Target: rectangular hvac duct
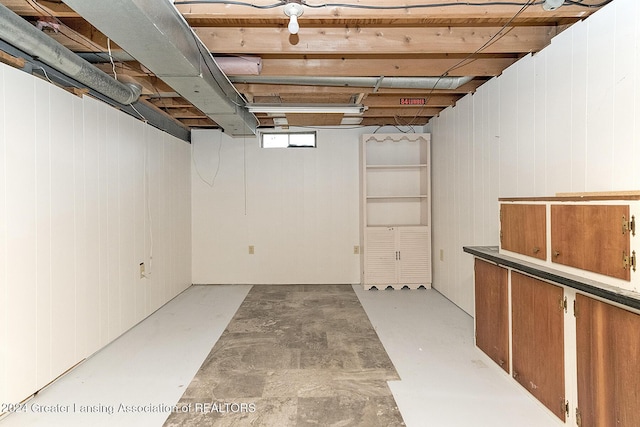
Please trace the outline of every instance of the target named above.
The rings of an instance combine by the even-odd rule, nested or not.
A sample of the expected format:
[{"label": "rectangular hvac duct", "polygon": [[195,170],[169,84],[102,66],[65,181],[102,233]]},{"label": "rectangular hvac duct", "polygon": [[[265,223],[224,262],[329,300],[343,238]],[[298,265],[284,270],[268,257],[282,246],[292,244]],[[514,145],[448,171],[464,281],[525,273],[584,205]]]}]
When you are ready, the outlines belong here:
[{"label": "rectangular hvac duct", "polygon": [[68,5],[94,26],[171,87],[183,97],[221,126],[226,134],[233,136],[255,135],[258,122],[255,116],[245,109],[245,101],[218,66],[207,49],[195,35],[185,20],[168,0],[64,0]]}]

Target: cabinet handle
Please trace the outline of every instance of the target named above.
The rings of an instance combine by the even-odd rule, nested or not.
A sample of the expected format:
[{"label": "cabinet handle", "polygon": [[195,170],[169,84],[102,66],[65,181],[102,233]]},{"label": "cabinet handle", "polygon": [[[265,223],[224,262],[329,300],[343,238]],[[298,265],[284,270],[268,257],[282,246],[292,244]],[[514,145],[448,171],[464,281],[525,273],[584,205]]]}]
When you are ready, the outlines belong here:
[{"label": "cabinet handle", "polygon": [[538,247],[534,247],[533,249],[533,253],[536,254],[540,252],[540,248]]},{"label": "cabinet handle", "polygon": [[560,251],[556,250],[553,251],[553,256],[557,258],[558,257],[560,256]]},{"label": "cabinet handle", "polygon": [[402,252],[398,251],[398,260],[401,260],[401,253]]}]

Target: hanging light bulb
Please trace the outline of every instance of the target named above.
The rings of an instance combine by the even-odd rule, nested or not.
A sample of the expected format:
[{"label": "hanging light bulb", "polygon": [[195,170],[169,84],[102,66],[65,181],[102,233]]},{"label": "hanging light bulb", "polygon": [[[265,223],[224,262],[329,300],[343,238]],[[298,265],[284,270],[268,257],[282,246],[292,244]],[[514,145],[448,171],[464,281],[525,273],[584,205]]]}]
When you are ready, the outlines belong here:
[{"label": "hanging light bulb", "polygon": [[298,17],[302,15],[304,11],[301,4],[295,3],[287,3],[284,8],[284,12],[286,16],[290,17],[290,21],[288,25],[288,29],[291,34],[294,35],[298,33],[299,29]]},{"label": "hanging light bulb", "polygon": [[297,16],[292,14],[290,17],[290,21],[288,25],[288,29],[291,34],[293,35],[297,34],[299,30],[299,26]]}]

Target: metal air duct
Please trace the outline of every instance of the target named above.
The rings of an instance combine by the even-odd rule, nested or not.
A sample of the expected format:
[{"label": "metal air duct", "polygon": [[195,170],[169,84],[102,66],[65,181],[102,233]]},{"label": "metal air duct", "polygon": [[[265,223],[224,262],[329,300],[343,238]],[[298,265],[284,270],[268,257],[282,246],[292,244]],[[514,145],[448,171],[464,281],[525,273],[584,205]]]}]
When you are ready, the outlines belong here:
[{"label": "metal air duct", "polygon": [[42,32],[6,7],[0,3],[0,38],[57,70],[92,89],[121,104],[130,105],[140,97],[141,89],[138,85],[121,83],[92,65]]},{"label": "metal air duct", "polygon": [[474,78],[469,76],[455,77],[329,77],[321,76],[317,77],[309,76],[229,76],[230,80],[235,83],[260,84],[267,84],[321,86],[346,87],[396,88],[401,89],[456,89],[462,85],[469,82]]},{"label": "metal air duct", "polygon": [[235,136],[254,135],[259,120],[245,109],[245,101],[218,66],[207,49],[195,35],[184,19],[168,0],[64,0],[68,5],[186,99],[222,127],[225,133]]}]

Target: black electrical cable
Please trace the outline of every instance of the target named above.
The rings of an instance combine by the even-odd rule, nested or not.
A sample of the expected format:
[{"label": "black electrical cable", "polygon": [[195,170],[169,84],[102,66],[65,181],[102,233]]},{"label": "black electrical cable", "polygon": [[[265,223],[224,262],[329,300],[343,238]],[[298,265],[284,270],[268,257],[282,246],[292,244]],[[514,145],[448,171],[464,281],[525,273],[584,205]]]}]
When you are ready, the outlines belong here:
[{"label": "black electrical cable", "polygon": [[[408,126],[412,126],[422,111],[427,105],[435,90],[440,80],[445,77],[453,70],[459,67],[467,61],[471,59],[480,52],[506,34],[504,31],[513,21],[529,7],[537,3],[533,0],[526,3],[502,26],[500,30],[493,35],[490,39],[472,53],[468,55],[457,63],[449,68],[439,76],[429,93],[428,93],[424,104],[413,117],[410,122],[402,125]],[[398,124],[398,118],[394,117],[394,118]]]},{"label": "black electrical cable", "polygon": [[565,5],[566,4],[588,8],[599,8],[604,6],[612,2],[614,0],[606,0],[599,3],[593,4],[584,4],[583,1],[585,0],[578,0],[580,1],[572,0],[564,0]]},{"label": "black electrical cable", "polygon": [[185,5],[208,4],[219,4],[230,5],[245,6],[254,8],[259,9],[270,9],[282,6],[288,3],[285,1],[281,1],[273,4],[267,5],[257,5],[245,2],[229,0],[202,0],[198,1],[175,1],[173,5]]},{"label": "black electrical cable", "polygon": [[[474,57],[487,47],[506,34],[504,31],[524,10],[531,6],[544,4],[544,0],[534,0],[522,2],[508,1],[473,2],[449,2],[426,4],[385,6],[339,3],[327,3],[315,5],[302,0],[302,5],[311,8],[340,7],[344,8],[378,10],[400,10],[426,8],[466,6],[484,7],[489,6],[521,6],[521,9],[503,25],[501,29],[479,48],[448,69],[439,76],[434,86],[428,94],[424,104],[409,123],[403,124],[399,123],[398,117],[393,117],[397,124],[392,126],[398,127],[398,125],[408,126],[413,130],[413,125],[423,108],[427,106],[429,99],[432,97],[436,87],[440,80],[448,75],[450,72],[471,61],[475,60]],[[289,3],[285,0],[273,4],[261,6],[243,2],[224,0],[179,0],[174,2],[175,5],[212,4],[241,5],[261,9],[269,9],[278,7]],[[589,8],[599,8],[609,3],[614,0],[606,0],[596,4],[586,4],[582,2],[585,0],[564,0],[565,4]]]},{"label": "black electrical cable", "polygon": [[[425,4],[383,6],[360,4],[336,3],[310,4],[303,0],[301,5],[311,8],[337,7],[358,9],[381,10],[399,10],[444,7],[469,6],[477,7],[496,6],[523,6],[542,5],[545,0],[538,0],[533,2],[501,1],[477,2],[448,2]],[[245,2],[230,0],[178,0],[173,3],[179,5],[216,4],[245,6],[260,9],[270,9],[282,6],[288,3],[287,1],[281,1],[267,5],[257,5]],[[599,8],[608,4],[614,0],[606,0],[596,4],[586,4],[581,0],[564,0],[565,4],[589,8]]]},{"label": "black electrical cable", "polygon": [[[473,6],[477,7],[488,6],[522,6],[526,4],[522,2],[508,1],[492,1],[490,2],[468,2],[456,3],[450,2],[426,4],[406,5],[380,6],[340,3],[327,3],[316,5],[312,5],[305,2],[303,5],[312,8],[337,7],[359,9],[382,10],[401,10],[408,9],[431,8],[442,7],[465,6]],[[539,0],[531,4],[543,4],[545,0]]]}]

